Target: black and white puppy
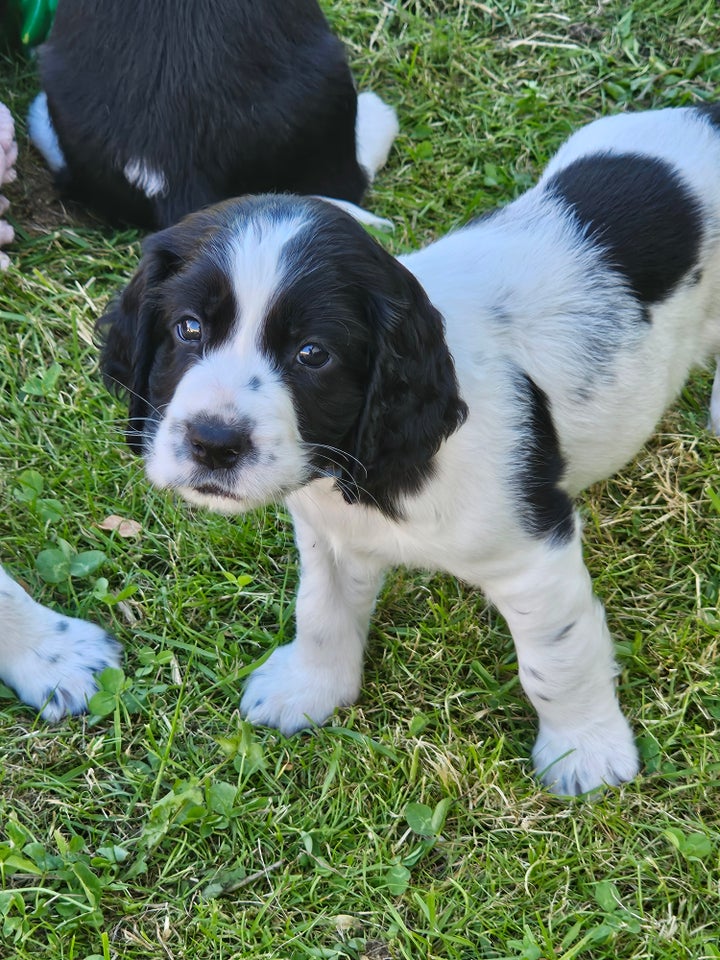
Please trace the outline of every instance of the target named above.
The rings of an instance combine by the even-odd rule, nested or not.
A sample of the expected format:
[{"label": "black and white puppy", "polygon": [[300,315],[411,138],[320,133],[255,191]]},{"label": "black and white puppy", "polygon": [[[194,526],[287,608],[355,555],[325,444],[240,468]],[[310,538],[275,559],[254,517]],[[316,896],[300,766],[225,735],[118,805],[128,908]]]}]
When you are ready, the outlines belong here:
[{"label": "black and white puppy", "polygon": [[151,228],[166,227],[191,211],[232,196],[271,190],[326,195],[356,204],[387,155],[397,131],[396,113],[371,92],[357,96],[342,43],[332,34],[316,0],[136,0],[130,7],[115,0],[59,0],[49,40],[38,50],[43,93],[34,101],[29,118],[30,135],[66,194],[94,208],[110,219]]},{"label": "black and white puppy", "polygon": [[[232,513],[283,500],[292,512],[301,565],[295,642],[277,649],[249,679],[240,707],[250,721],[291,732],[326,720],[336,708],[358,698],[369,622],[385,570],[397,564],[445,570],[482,589],[507,619],[515,642],[522,684],[540,718],[533,758],[539,778],[557,793],[576,794],[634,778],[639,766],[633,734],[616,701],[614,647],[582,557],[580,525],[572,500],[584,487],[619,470],[638,451],[694,366],[720,351],[720,111],[686,108],[608,117],[579,130],[556,154],[538,184],[513,203],[413,254],[393,259],[348,215],[322,200],[266,196],[226,202],[149,239],[138,271],[105,319],[104,372],[130,393],[130,443],[143,455],[151,482],[211,509]],[[715,380],[711,424],[720,433],[720,385]]]},{"label": "black and white puppy", "polygon": [[107,667],[120,665],[120,646],[101,628],[89,622],[63,615],[36,602],[0,567],[0,679],[15,690],[20,700],[38,709],[45,720],[56,721],[66,715],[80,713],[87,709],[87,702],[97,688],[95,676]]}]

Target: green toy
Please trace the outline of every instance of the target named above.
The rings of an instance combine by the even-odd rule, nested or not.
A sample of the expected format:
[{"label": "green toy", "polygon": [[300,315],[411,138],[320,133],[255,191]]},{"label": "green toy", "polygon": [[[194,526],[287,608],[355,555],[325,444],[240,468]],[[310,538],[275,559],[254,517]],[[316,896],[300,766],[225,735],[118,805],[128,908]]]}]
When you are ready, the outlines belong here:
[{"label": "green toy", "polygon": [[58,0],[8,0],[6,17],[9,23],[19,28],[21,41],[24,47],[28,48],[36,46],[45,40],[50,30],[57,6]]}]

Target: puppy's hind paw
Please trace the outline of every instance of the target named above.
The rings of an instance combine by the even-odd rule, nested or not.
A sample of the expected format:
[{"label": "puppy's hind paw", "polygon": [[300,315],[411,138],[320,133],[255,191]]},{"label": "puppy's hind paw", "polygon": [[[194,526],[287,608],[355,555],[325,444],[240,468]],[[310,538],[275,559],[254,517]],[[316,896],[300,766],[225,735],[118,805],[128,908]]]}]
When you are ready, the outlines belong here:
[{"label": "puppy's hind paw", "polygon": [[533,751],[534,768],[537,776],[550,792],[564,796],[576,796],[593,792],[605,786],[615,786],[634,779],[639,769],[638,753],[630,727],[619,709],[617,715],[610,723],[601,723],[584,729],[555,731],[541,725],[540,732]]},{"label": "puppy's hind paw", "polygon": [[287,736],[306,728],[324,724],[337,707],[354,703],[359,693],[360,677],[349,676],[347,670],[306,664],[296,642],[277,648],[265,662],[249,676],[240,705],[241,712],[250,723],[275,728]]}]

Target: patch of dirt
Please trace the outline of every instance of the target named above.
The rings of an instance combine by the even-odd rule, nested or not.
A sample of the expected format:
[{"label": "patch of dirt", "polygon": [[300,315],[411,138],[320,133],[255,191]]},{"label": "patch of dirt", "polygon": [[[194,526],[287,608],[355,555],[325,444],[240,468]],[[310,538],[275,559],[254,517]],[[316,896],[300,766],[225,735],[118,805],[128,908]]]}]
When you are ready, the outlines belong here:
[{"label": "patch of dirt", "polygon": [[31,234],[45,234],[64,227],[79,227],[101,228],[106,225],[80,205],[60,198],[54,186],[52,176],[41,157],[28,141],[27,137],[20,134],[18,140],[19,154],[16,166],[18,175],[17,180],[5,187],[4,191],[11,204],[8,216],[16,227]]}]

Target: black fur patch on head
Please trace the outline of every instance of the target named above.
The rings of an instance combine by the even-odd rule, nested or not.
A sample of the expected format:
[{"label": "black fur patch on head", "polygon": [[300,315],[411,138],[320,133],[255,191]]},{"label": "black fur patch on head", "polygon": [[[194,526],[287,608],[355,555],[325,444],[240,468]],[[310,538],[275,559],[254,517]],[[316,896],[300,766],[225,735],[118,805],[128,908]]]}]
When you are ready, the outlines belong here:
[{"label": "black fur patch on head", "polygon": [[[453,361],[445,342],[442,318],[428,300],[418,281],[349,215],[322,201],[307,201],[302,205],[312,218],[310,225],[290,241],[284,250],[285,276],[265,321],[265,349],[291,390],[303,440],[315,446],[314,459],[320,469],[334,475],[346,500],[375,506],[392,516],[399,516],[399,497],[416,492],[432,473],[433,459],[442,441],[464,421],[467,408],[459,396]],[[315,370],[297,363],[298,350],[305,344],[316,344],[329,354],[328,362]]]},{"label": "black fur patch on head", "polygon": [[602,255],[610,267],[623,275],[637,299],[645,304],[658,303],[667,297],[675,287],[696,265],[702,236],[702,213],[698,202],[690,190],[667,163],[652,157],[633,154],[597,154],[575,160],[548,180],[545,189],[553,196],[567,203],[592,240],[602,249]]},{"label": "black fur patch on head", "polygon": [[[127,391],[129,406],[128,442],[135,453],[142,454],[144,437],[159,408],[169,400],[183,373],[204,349],[223,340],[228,334],[237,310],[230,280],[215,256],[206,254],[223,222],[222,205],[209,212],[203,211],[193,215],[177,226],[153,235],[145,241],[142,260],[129,284],[98,321],[97,330],[102,343],[101,368],[106,383],[113,392]],[[189,316],[201,321],[203,336],[202,342],[180,344],[176,334],[178,322]]]},{"label": "black fur patch on head", "polygon": [[[284,275],[264,320],[263,349],[289,388],[303,441],[311,446],[313,463],[321,470],[349,479],[352,458],[351,435],[365,403],[366,385],[371,367],[372,333],[365,321],[365,307],[362,292],[350,276],[357,264],[358,251],[350,251],[347,235],[341,230],[329,231],[325,222],[319,231],[314,224],[302,230],[286,244],[282,256]],[[305,346],[323,351],[328,359],[317,367],[299,362],[299,355]],[[355,485],[364,483],[365,477],[358,477]]]},{"label": "black fur patch on head", "polygon": [[[157,292],[158,311],[156,317],[156,347],[154,359],[148,375],[147,395],[151,410],[162,410],[170,400],[180,380],[189,367],[208,351],[221,344],[227,339],[237,318],[237,305],[230,279],[214,257],[199,256],[168,277]],[[177,326],[187,316],[199,319],[202,330],[202,341],[195,343],[184,343],[177,337]]]},{"label": "black fur patch on head", "polygon": [[547,396],[526,372],[518,371],[515,380],[523,416],[522,425],[522,440],[517,449],[516,461],[519,465],[513,479],[513,485],[519,496],[521,520],[526,530],[533,535],[550,539],[552,543],[563,544],[570,540],[575,530],[572,499],[559,485],[565,470],[565,464]]}]

